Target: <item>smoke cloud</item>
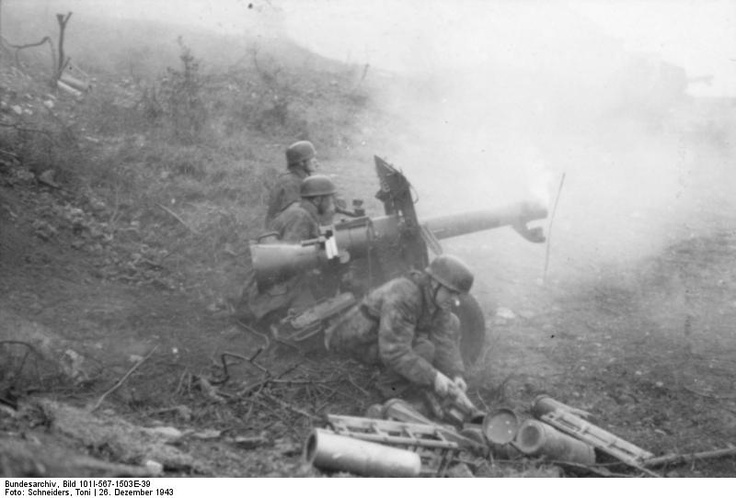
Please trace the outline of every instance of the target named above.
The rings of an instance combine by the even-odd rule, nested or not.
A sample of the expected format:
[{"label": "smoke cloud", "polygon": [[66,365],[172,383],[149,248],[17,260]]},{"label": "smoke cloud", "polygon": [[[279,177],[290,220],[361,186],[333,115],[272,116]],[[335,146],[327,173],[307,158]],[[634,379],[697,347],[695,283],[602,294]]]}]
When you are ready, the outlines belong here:
[{"label": "smoke cloud", "polygon": [[[53,25],[53,13],[71,10],[83,14],[196,26],[206,32],[247,37],[263,43],[283,35],[323,56],[366,67],[366,86],[372,89],[373,102],[387,116],[383,122],[365,124],[383,130],[359,151],[368,170],[374,153],[385,158],[406,172],[417,192],[420,216],[485,209],[523,200],[539,199],[556,208],[551,241],[549,280],[585,275],[605,265],[630,264],[659,252],[676,241],[717,230],[733,221],[734,203],[730,194],[736,185],[731,167],[734,94],[736,85],[736,49],[730,33],[736,25],[736,13],[729,1],[699,2],[697,9],[689,2],[522,2],[475,0],[452,2],[431,0],[373,1],[286,0],[256,1],[109,1],[101,11],[98,1],[72,0],[23,2],[26,9],[33,3]],[[478,265],[529,269],[520,278],[531,281],[542,276],[547,247],[529,244],[507,229],[446,241],[447,250],[461,252]],[[10,1],[4,3],[6,14],[21,4]],[[177,52],[172,36],[166,42]]]},{"label": "smoke cloud", "polygon": [[[602,267],[633,263],[656,254],[679,239],[705,234],[730,217],[733,205],[727,193],[736,183],[726,164],[734,149],[722,132],[731,120],[719,104],[733,106],[733,101],[693,97],[702,88],[691,80],[704,66],[686,68],[664,55],[637,51],[629,30],[616,37],[593,19],[605,19],[605,3],[592,3],[587,9],[574,2],[429,2],[330,3],[330,12],[337,18],[335,31],[319,29],[324,11],[287,4],[289,32],[313,49],[329,53],[328,47],[342,47],[342,57],[353,60],[361,56],[372,65],[403,75],[402,84],[383,88],[379,98],[397,118],[392,150],[376,150],[405,171],[418,191],[420,215],[483,209],[520,200],[544,199],[551,211],[559,194],[552,235],[550,277],[561,279],[594,274]],[[545,256],[543,248],[494,232],[445,243],[449,249],[465,253],[470,260],[493,260],[498,266],[528,267],[528,277],[541,277]],[[649,21],[649,45],[659,34],[670,56],[682,55],[683,62],[696,59],[689,49],[678,54],[668,23],[688,6],[675,2],[643,5],[649,13],[660,11],[662,16]],[[710,2],[710,12],[710,30],[725,25],[715,16],[731,12],[729,6]],[[346,52],[354,36],[364,41],[364,48]],[[704,60],[712,57],[708,44],[700,45]],[[698,27],[684,24],[678,28],[693,33]],[[564,187],[558,192],[564,174]]]}]

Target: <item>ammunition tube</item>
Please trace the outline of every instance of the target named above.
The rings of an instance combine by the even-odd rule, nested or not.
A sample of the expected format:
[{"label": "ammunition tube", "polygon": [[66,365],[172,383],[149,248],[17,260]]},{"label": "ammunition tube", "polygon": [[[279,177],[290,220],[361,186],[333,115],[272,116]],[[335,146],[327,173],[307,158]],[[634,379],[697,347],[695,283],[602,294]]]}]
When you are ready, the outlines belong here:
[{"label": "ammunition tube", "polygon": [[593,447],[579,440],[558,431],[551,426],[539,421],[530,419],[521,424],[514,445],[522,452],[531,456],[546,456],[552,460],[591,465],[595,464],[595,451]]},{"label": "ammunition tube", "polygon": [[309,437],[304,447],[304,457],[307,462],[320,469],[347,472],[358,475],[370,477],[416,477],[420,475],[421,467],[421,461],[419,455],[414,452],[354,438],[339,435],[323,429],[315,429]]}]

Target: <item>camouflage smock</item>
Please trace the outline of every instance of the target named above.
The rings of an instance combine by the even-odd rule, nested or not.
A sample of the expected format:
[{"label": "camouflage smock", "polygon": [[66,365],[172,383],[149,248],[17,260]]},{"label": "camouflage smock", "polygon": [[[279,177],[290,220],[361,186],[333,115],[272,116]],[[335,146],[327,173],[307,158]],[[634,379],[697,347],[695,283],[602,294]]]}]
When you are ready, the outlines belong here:
[{"label": "camouflage smock", "polygon": [[[448,310],[443,310],[435,305],[431,295],[430,278],[422,272],[411,272],[407,275],[394,279],[370,293],[344,320],[328,333],[327,342],[329,349],[349,354],[358,360],[370,364],[381,364],[417,385],[432,386],[437,370],[451,377],[464,374],[464,366],[459,350],[459,319]],[[421,339],[429,340],[435,347],[434,360],[431,362],[421,356],[412,347]]]},{"label": "camouflage smock", "polygon": [[301,200],[300,191],[302,180],[310,175],[303,169],[292,168],[279,176],[276,183],[270,192],[267,212],[264,226],[268,227],[275,218],[290,205]]}]

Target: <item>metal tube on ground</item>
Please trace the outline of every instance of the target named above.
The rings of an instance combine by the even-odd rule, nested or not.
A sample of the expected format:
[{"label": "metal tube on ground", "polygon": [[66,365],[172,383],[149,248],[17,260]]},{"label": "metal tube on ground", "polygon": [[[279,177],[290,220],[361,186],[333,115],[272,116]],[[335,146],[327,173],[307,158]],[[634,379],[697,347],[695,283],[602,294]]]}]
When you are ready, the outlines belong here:
[{"label": "metal tube on ground", "polygon": [[421,461],[418,454],[410,451],[339,435],[323,429],[315,429],[306,442],[304,450],[304,456],[306,461],[318,468],[329,470],[349,472],[358,475],[370,477],[418,477],[421,470]]},{"label": "metal tube on ground", "polygon": [[593,447],[558,431],[551,426],[536,420],[526,420],[520,427],[514,445],[525,454],[532,456],[546,456],[554,460],[590,465],[595,464],[595,451]]}]

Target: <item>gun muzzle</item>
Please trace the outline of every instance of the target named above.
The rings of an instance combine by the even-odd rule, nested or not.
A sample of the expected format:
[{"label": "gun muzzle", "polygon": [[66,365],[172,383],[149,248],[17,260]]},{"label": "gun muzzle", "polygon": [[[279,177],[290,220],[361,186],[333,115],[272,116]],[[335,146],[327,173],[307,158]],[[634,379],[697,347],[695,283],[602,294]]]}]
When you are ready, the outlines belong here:
[{"label": "gun muzzle", "polygon": [[326,258],[318,245],[277,244],[251,244],[252,263],[258,287],[262,291],[293,276],[319,267]]}]

